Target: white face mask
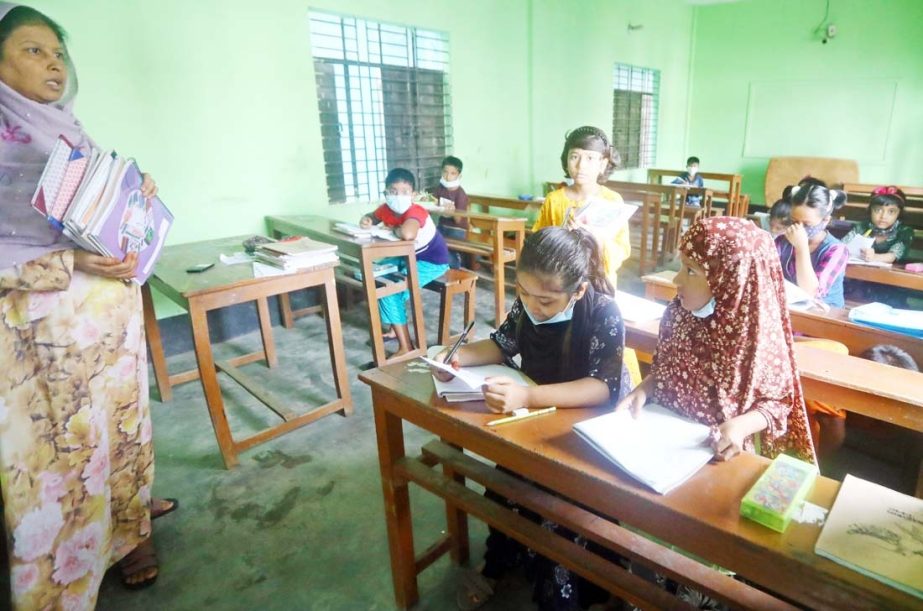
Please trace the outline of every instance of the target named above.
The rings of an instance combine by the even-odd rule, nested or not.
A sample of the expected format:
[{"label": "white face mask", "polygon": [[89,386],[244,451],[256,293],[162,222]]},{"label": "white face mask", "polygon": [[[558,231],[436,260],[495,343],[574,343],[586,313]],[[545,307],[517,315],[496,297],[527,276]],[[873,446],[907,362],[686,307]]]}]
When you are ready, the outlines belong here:
[{"label": "white face mask", "polygon": [[692,315],[698,318],[706,318],[714,313],[715,309],[716,302],[714,295],[705,305],[700,308],[696,310],[691,310]]},{"label": "white face mask", "polygon": [[403,214],[412,206],[412,197],[409,195],[399,195],[387,194],[385,199],[388,207],[397,214]]},{"label": "white face mask", "polygon": [[573,178],[568,177],[564,179],[564,183],[569,186],[570,186],[574,185],[574,181],[575,182]]},{"label": "white face mask", "polygon": [[551,324],[568,321],[572,319],[576,301],[572,298],[564,309],[548,319],[541,321],[537,320],[523,302],[522,306],[533,325],[538,325]]},{"label": "white face mask", "polygon": [[690,177],[694,177],[697,173],[698,169],[697,167],[687,167],[687,173]]},{"label": "white face mask", "polygon": [[447,189],[454,189],[460,186],[461,180],[457,179],[452,181],[449,181],[443,178],[440,179],[440,184]]}]

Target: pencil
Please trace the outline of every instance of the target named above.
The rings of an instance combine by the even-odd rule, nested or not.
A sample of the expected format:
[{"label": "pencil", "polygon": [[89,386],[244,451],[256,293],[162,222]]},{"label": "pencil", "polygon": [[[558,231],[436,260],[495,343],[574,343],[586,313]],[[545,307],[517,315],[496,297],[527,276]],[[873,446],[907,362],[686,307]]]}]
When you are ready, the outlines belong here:
[{"label": "pencil", "polygon": [[864,235],[864,237],[869,237],[870,234],[872,230],[870,228]]},{"label": "pencil", "polygon": [[553,407],[535,410],[526,414],[517,416],[511,416],[490,421],[485,424],[488,426],[494,426],[498,425],[530,418],[536,416],[555,412],[557,407],[551,406]]}]

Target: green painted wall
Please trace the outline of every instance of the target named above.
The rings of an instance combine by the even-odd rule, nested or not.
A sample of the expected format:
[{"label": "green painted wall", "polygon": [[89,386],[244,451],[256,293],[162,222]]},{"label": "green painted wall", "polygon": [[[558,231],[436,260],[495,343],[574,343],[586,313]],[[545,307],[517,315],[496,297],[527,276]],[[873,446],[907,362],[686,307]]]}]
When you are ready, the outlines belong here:
[{"label": "green painted wall", "polygon": [[[533,0],[532,5],[532,38],[531,69],[534,75],[532,133],[532,151],[536,182],[563,179],[560,158],[565,132],[583,124],[597,125],[612,135],[613,67],[616,62],[661,70],[661,83],[657,153],[657,166],[682,167],[686,157],[685,140],[693,9],[688,3],[669,0],[584,0],[577,2],[565,0]],[[646,171],[616,171],[614,179],[646,182]],[[628,31],[628,23],[643,28]]]},{"label": "green painted wall", "polygon": [[922,181],[923,149],[920,145],[923,123],[923,3],[918,0],[831,0],[829,21],[839,27],[836,37],[825,44],[812,31],[824,18],[825,0],[751,0],[695,8],[693,73],[689,135],[690,151],[701,156],[703,170],[744,173],[744,191],[762,203],[765,169],[770,156],[797,155],[858,159],[862,182],[918,185]]}]

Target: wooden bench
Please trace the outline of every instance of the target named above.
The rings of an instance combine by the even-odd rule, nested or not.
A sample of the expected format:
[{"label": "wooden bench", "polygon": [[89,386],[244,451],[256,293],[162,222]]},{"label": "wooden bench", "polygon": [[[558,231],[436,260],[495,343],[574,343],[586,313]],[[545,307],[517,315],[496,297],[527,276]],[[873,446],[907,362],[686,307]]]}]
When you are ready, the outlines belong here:
[{"label": "wooden bench", "polygon": [[[741,174],[736,174],[709,172],[701,172],[697,174],[707,181],[726,183],[726,188],[711,188],[715,198],[726,202],[726,207],[722,211],[724,215],[731,216],[746,217],[749,204],[749,196],[743,196],[741,192],[742,178]],[[664,178],[674,179],[682,175],[684,171],[663,169],[649,169],[647,175],[647,183],[659,185],[663,183]],[[717,201],[714,207],[719,208]]]},{"label": "wooden bench", "polygon": [[459,269],[451,269],[443,275],[426,284],[423,288],[440,293],[440,312],[437,343],[444,345],[454,342],[460,334],[452,335],[450,329],[453,301],[454,295],[464,295],[464,311],[463,322],[465,326],[475,319],[477,273]]}]

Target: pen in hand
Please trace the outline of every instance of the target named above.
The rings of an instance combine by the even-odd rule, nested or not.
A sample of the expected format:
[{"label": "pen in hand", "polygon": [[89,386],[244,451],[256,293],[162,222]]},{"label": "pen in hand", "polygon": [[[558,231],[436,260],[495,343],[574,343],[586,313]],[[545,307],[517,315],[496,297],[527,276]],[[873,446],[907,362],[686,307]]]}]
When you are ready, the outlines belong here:
[{"label": "pen in hand", "polygon": [[475,321],[471,320],[454,344],[443,360],[444,363],[449,364],[452,358],[465,340],[473,327]]}]

